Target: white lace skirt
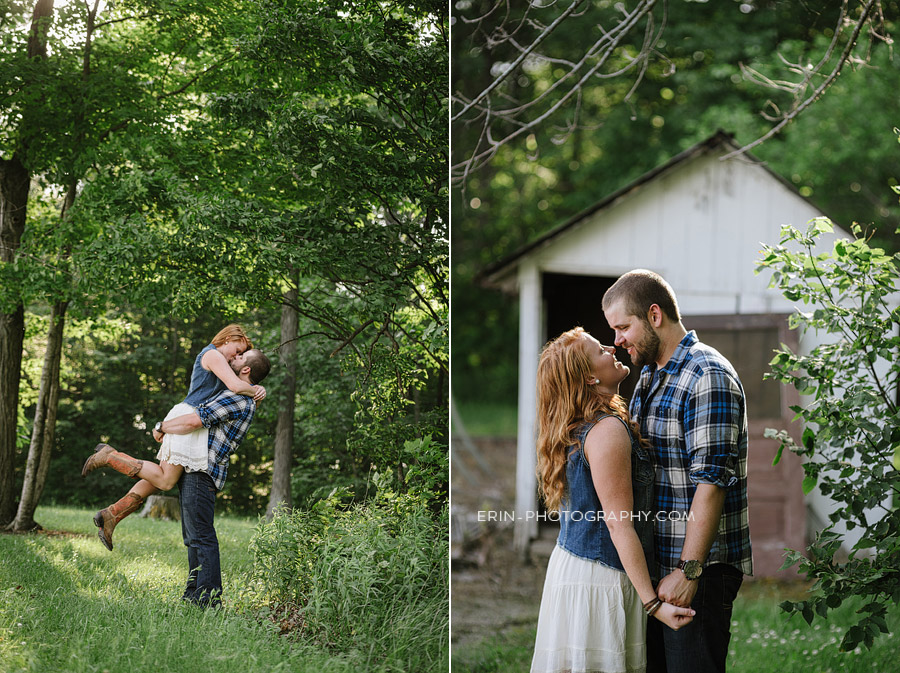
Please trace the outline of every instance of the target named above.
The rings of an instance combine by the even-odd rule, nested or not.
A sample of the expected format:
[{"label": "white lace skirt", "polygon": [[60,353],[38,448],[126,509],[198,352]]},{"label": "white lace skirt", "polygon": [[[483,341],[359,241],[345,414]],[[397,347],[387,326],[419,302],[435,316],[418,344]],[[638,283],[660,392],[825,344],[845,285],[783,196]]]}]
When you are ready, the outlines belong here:
[{"label": "white lace skirt", "polygon": [[[171,464],[181,465],[189,472],[206,470],[208,462],[208,429],[203,427],[191,433],[183,435],[165,434],[159,450],[156,457],[158,461],[165,461]],[[179,403],[172,408],[164,420],[195,412],[195,408],[185,403]]]},{"label": "white lace skirt", "polygon": [[550,557],[542,597],[531,673],[644,673],[646,669],[646,616],[640,599],[626,574],[601,564],[580,558],[556,546]]}]

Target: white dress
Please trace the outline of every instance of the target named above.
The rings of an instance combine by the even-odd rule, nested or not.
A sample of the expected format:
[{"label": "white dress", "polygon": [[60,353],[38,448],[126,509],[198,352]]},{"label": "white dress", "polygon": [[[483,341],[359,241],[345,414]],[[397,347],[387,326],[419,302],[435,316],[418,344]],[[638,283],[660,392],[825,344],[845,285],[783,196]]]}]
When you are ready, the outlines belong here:
[{"label": "white dress", "polygon": [[[182,465],[187,472],[206,471],[208,463],[208,429],[203,427],[191,433],[182,435],[165,434],[159,450],[156,457],[158,462],[164,460],[171,464]],[[196,412],[196,408],[184,403],[179,403],[172,408],[163,420],[169,420],[176,417]]]},{"label": "white dress", "polygon": [[542,595],[531,673],[644,673],[646,669],[646,616],[639,596],[625,573],[596,562],[577,557],[557,545],[551,554]]}]

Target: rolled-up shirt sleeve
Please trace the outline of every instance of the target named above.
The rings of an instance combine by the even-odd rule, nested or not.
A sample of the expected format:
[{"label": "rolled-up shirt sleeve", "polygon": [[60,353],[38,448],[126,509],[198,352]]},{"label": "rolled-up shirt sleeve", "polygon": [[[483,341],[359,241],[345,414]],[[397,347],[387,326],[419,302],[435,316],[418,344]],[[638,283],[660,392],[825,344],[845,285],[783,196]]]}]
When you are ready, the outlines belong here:
[{"label": "rolled-up shirt sleeve", "polygon": [[694,484],[705,483],[725,488],[735,484],[739,480],[736,474],[739,458],[739,448],[740,434],[745,413],[743,392],[739,382],[727,372],[719,369],[711,369],[705,371],[696,381],[686,402],[684,410],[684,439],[691,462],[690,479]]}]

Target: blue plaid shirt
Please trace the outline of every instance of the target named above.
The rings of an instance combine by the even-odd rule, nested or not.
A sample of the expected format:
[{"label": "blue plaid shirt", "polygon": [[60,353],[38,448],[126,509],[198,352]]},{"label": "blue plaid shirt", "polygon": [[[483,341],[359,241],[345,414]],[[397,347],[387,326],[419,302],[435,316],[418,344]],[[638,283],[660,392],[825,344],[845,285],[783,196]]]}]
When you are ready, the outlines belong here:
[{"label": "blue plaid shirt", "polygon": [[199,406],[196,411],[204,427],[209,428],[208,449],[208,465],[206,471],[214,481],[217,490],[221,490],[225,484],[230,457],[243,441],[251,422],[256,409],[256,403],[251,397],[236,394],[226,390],[208,402]]},{"label": "blue plaid shirt", "polygon": [[721,522],[705,564],[726,563],[748,575],[753,574],[749,531],[747,491],[747,459],[748,425],[743,387],[733,366],[716,350],[699,342],[695,332],[691,331],[682,339],[670,360],[658,372],[655,362],[644,367],[630,404],[630,415],[639,422],[643,436],[649,440],[655,469],[655,503],[657,512],[654,533],[660,578],[676,569],[684,542],[689,513],[697,483],[713,484],[726,490]]}]

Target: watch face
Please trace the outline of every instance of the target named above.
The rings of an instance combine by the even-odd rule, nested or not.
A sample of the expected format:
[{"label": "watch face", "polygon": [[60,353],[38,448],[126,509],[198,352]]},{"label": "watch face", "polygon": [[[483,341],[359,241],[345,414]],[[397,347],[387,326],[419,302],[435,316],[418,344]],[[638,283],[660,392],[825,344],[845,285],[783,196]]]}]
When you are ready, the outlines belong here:
[{"label": "watch face", "polygon": [[690,560],[688,561],[683,561],[679,564],[683,571],[687,579],[698,579],[702,573],[702,564],[696,560]]}]

